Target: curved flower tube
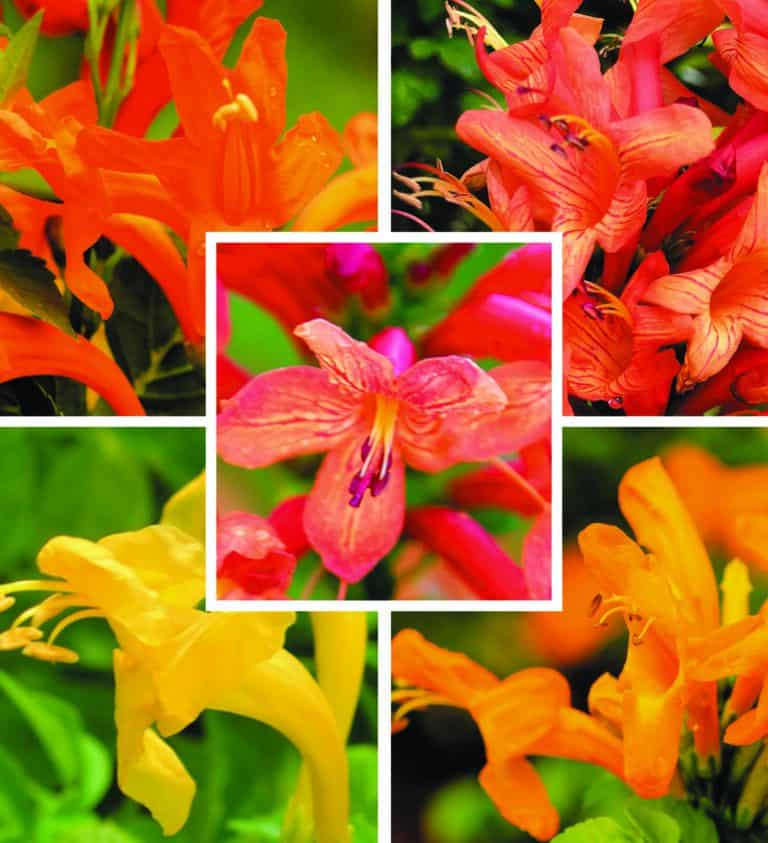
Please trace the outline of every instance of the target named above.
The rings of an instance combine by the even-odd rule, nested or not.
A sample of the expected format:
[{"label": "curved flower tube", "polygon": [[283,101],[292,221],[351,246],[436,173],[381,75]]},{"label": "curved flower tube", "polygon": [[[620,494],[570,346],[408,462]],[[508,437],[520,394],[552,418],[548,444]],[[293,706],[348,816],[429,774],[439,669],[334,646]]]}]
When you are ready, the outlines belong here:
[{"label": "curved flower tube", "polygon": [[[195,783],[164,739],[186,728],[206,707],[259,719],[286,735],[297,746],[305,761],[311,790],[312,830],[317,843],[345,843],[348,839],[348,785],[342,719],[349,719],[349,696],[354,692],[355,679],[347,686],[327,680],[341,691],[335,697],[336,715],[322,689],[298,660],[282,649],[286,627],[295,619],[292,613],[206,613],[195,609],[204,594],[204,549],[201,543],[169,522],[196,524],[199,520],[200,480],[170,501],[164,514],[165,524],[108,537],[96,543],[63,536],[49,541],[38,557],[38,567],[47,578],[0,585],[0,610],[11,608],[16,593],[32,591],[49,592],[48,598],[20,614],[0,638],[0,650],[22,649],[24,655],[51,662],[76,662],[79,655],[58,643],[59,636],[71,625],[85,619],[102,618],[110,625],[120,645],[114,656],[118,742],[118,782],[125,793],[147,806],[168,835],[184,826],[195,791]],[[46,638],[43,627],[53,619],[59,619]]]},{"label": "curved flower tube", "polygon": [[145,415],[145,411],[130,383],[115,362],[91,343],[80,337],[74,338],[48,323],[30,317],[0,312],[0,383],[22,377],[47,375],[68,377],[85,384],[99,393],[118,415]]}]

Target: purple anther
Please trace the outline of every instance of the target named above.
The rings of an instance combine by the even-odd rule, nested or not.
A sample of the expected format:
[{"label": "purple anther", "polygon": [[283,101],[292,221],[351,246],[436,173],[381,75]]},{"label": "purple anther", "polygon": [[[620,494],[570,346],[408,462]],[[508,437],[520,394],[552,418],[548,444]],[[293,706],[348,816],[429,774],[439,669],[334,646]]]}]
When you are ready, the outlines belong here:
[{"label": "purple anther", "polygon": [[542,114],[538,115],[538,119],[548,130],[551,126],[551,119],[546,115]]},{"label": "purple anther", "polygon": [[374,497],[378,496],[386,487],[388,483],[390,475],[388,470],[384,476],[377,474],[373,480],[370,487],[371,495]]},{"label": "purple anther", "polygon": [[565,120],[561,118],[556,119],[551,122],[556,128],[566,136],[570,135],[570,127],[569,123]]},{"label": "purple anther", "polygon": [[582,305],[582,309],[587,317],[594,320],[602,320],[603,316],[602,314],[596,305],[590,302],[588,302]]},{"label": "purple anther", "polygon": [[352,496],[349,502],[349,505],[354,508],[358,508],[362,501],[363,497],[365,493],[365,488],[362,488]]},{"label": "purple anther", "polygon": [[352,479],[348,487],[348,491],[350,495],[356,495],[364,483],[364,477],[361,477],[359,474],[355,474]]},{"label": "purple anther", "polygon": [[566,158],[568,157],[566,151],[560,145],[556,143],[552,143],[550,146],[550,150],[559,154]]},{"label": "purple anther", "polygon": [[366,460],[370,452],[372,444],[369,436],[364,441],[361,447],[361,458],[364,462]]},{"label": "purple anther", "polygon": [[517,87],[516,92],[520,96],[532,93],[534,91],[530,87],[521,85]]}]

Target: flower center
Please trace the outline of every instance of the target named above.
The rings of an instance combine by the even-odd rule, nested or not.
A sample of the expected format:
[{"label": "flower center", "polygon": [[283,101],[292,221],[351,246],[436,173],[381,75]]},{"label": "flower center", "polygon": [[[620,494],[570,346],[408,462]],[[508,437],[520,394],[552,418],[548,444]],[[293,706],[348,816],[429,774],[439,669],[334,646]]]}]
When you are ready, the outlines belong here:
[{"label": "flower center", "polygon": [[606,597],[601,593],[597,593],[593,599],[590,611],[591,616],[597,616],[596,627],[605,627],[609,619],[618,614],[622,615],[631,637],[632,644],[637,645],[642,644],[648,632],[656,620],[654,616],[645,617],[638,610],[636,605],[623,595],[611,595]]},{"label": "flower center", "polygon": [[225,79],[223,83],[231,102],[220,107],[213,115],[212,122],[220,134],[216,147],[217,163],[213,171],[215,182],[212,187],[221,214],[226,223],[234,226],[242,224],[248,217],[255,213],[260,201],[262,192],[262,171],[258,133],[259,113],[252,101],[246,94],[240,93],[234,96],[230,81]]},{"label": "flower center", "polygon": [[[21,612],[7,630],[0,633],[0,651],[21,649],[23,655],[47,661],[73,663],[80,658],[75,651],[55,644],[56,639],[69,626],[83,619],[105,616],[101,611],[93,607],[85,596],[74,593],[66,582],[51,580],[27,580],[0,586],[0,611],[5,611],[15,604],[15,598],[10,594],[28,591],[48,591],[53,593],[39,603]],[[78,608],[78,610],[60,619],[51,631],[46,641],[41,626],[71,608]]]},{"label": "flower center", "polygon": [[397,399],[389,396],[376,395],[376,410],[371,432],[362,445],[360,455],[362,464],[359,470],[353,477],[349,486],[350,506],[357,508],[362,502],[365,492],[369,490],[372,497],[376,497],[384,490],[388,483],[392,464],[392,454],[399,404]]}]

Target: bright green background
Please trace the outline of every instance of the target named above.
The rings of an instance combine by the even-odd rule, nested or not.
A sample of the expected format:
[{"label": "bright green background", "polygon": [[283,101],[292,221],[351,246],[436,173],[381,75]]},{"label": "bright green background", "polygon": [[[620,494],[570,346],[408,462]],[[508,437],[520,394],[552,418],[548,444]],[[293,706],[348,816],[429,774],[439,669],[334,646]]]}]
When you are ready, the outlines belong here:
[{"label": "bright green background", "polygon": [[[76,665],[49,665],[22,656],[17,652],[0,652],[0,842],[9,843],[155,843],[165,839],[147,812],[122,795],[114,781],[113,679],[111,665],[114,640],[105,623],[93,620],[75,625],[62,635],[61,643],[79,651],[82,660]],[[168,496],[197,475],[204,465],[204,430],[143,429],[105,430],[1,429],[0,434],[0,507],[3,529],[0,557],[0,582],[35,576],[34,556],[47,539],[60,533],[95,539],[111,532],[137,529],[157,520]],[[189,824],[173,839],[185,843],[253,843],[279,840],[279,819],[295,781],[298,759],[291,745],[267,727],[244,718],[209,712],[171,742],[199,785]],[[365,685],[350,749],[356,843],[375,841],[376,791],[374,737],[376,733],[376,666],[375,623],[371,618]],[[290,631],[288,647],[311,666],[312,640],[308,617],[304,614]],[[18,604],[2,616],[6,625],[35,598],[20,596]]]}]

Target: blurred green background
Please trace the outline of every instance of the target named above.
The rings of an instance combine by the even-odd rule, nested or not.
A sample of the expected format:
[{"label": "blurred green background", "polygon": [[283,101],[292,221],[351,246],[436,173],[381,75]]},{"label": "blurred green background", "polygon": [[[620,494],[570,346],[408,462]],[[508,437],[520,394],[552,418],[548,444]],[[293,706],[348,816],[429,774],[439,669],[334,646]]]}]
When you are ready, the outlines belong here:
[{"label": "blurred green background", "polygon": [[[479,730],[464,710],[434,706],[424,714],[413,713],[408,728],[392,737],[393,791],[393,842],[404,843],[528,843],[534,839],[505,823],[476,780],[486,760]],[[630,466],[681,443],[699,445],[728,465],[768,464],[768,431],[760,429],[695,428],[689,429],[565,428],[563,446],[564,541],[574,542],[578,532],[591,522],[603,522],[629,529],[617,506],[617,490],[620,479]],[[392,635],[405,628],[416,628],[437,645],[464,653],[502,677],[528,666],[548,664],[564,673],[571,685],[574,705],[584,709],[590,684],[604,672],[620,673],[626,651],[626,636],[606,633],[599,649],[576,663],[560,664],[535,653],[539,630],[533,628],[534,615],[489,612],[460,614],[438,613],[395,613],[392,617]],[[617,816],[625,810],[628,793],[625,786],[600,769],[565,760],[539,759],[535,763],[561,816],[563,828],[592,816]],[[768,578],[752,570],[754,590],[750,604],[755,611],[768,596]],[[717,839],[692,831],[678,839],[683,843],[716,843]],[[569,607],[570,617],[588,617],[589,604]],[[719,573],[727,560],[714,551],[710,554]]]},{"label": "blurred green background", "polygon": [[[503,96],[485,80],[476,64],[473,50],[464,34],[456,33],[449,39],[445,25],[445,3],[441,0],[393,0],[392,67],[392,168],[407,162],[433,163],[440,158],[448,171],[458,176],[480,159],[480,155],[456,139],[454,128],[457,119],[463,110],[480,108],[488,102],[471,90],[476,88],[491,95],[502,104]],[[738,99],[729,91],[726,81],[708,62],[707,55],[713,50],[710,42],[695,49],[669,65],[687,86],[731,112]],[[540,12],[533,0],[477,0],[472,5],[491,22],[509,44],[526,39],[540,21]],[[416,213],[438,231],[486,230],[484,226],[467,212],[438,199],[425,200],[425,210]],[[622,34],[631,19],[631,4],[625,0],[586,0],[578,11],[604,18],[603,35]],[[415,223],[393,215],[394,230],[415,230]],[[615,61],[616,51],[607,49],[602,60],[605,69]],[[393,198],[393,207],[413,213],[412,208]],[[598,49],[610,46],[606,38],[597,44]]]},{"label": "blurred green background", "polygon": [[[61,643],[76,650],[82,658],[76,665],[50,665],[10,652],[0,653],[0,841],[8,843],[155,843],[167,839],[145,810],[123,796],[115,784],[112,653],[115,642],[105,622],[78,623],[63,634]],[[34,578],[36,554],[47,539],[62,533],[96,540],[112,532],[137,529],[156,521],[168,496],[197,475],[204,466],[204,430],[155,429],[0,430],[0,503],[4,532],[0,553],[0,582]],[[280,816],[294,785],[299,760],[292,745],[268,728],[248,719],[210,712],[170,742],[199,784],[193,810],[186,827],[171,839],[186,843],[248,843],[278,841]],[[350,754],[357,843],[374,843],[376,825],[376,630],[373,616],[370,620],[365,687],[352,734]],[[303,615],[289,632],[288,648],[312,667],[312,639],[308,616]],[[20,595],[18,605],[4,614],[5,626],[36,597]]]},{"label": "blurred green background", "polygon": [[[491,269],[519,245],[485,243],[476,245],[449,276],[423,285],[409,284],[409,268],[427,261],[439,247],[425,244],[389,244],[376,246],[388,269],[392,303],[388,312],[378,317],[363,312],[353,300],[336,322],[355,338],[365,341],[389,324],[402,327],[417,345],[430,328],[443,319],[484,273]],[[309,491],[322,457],[311,456],[279,463],[267,468],[252,471],[218,462],[220,512],[242,510],[267,515],[283,500]],[[229,294],[233,336],[225,353],[254,374],[277,368],[316,362],[273,316],[264,309],[234,294]],[[407,501],[410,506],[449,503],[446,486],[449,479],[476,467],[464,464],[433,475],[408,470]],[[497,536],[503,532],[510,551],[517,557],[529,520],[498,510],[483,509],[471,513]],[[389,560],[397,552],[398,547],[361,582],[350,587],[349,597],[353,599],[387,599],[391,597],[394,583],[389,570]],[[300,562],[289,595],[299,597],[307,581],[319,563],[317,555],[310,552]],[[312,596],[322,600],[335,597],[338,583],[334,578],[325,576]],[[487,369],[500,362],[489,358],[476,361]],[[275,243],[271,249],[292,247]]]}]

